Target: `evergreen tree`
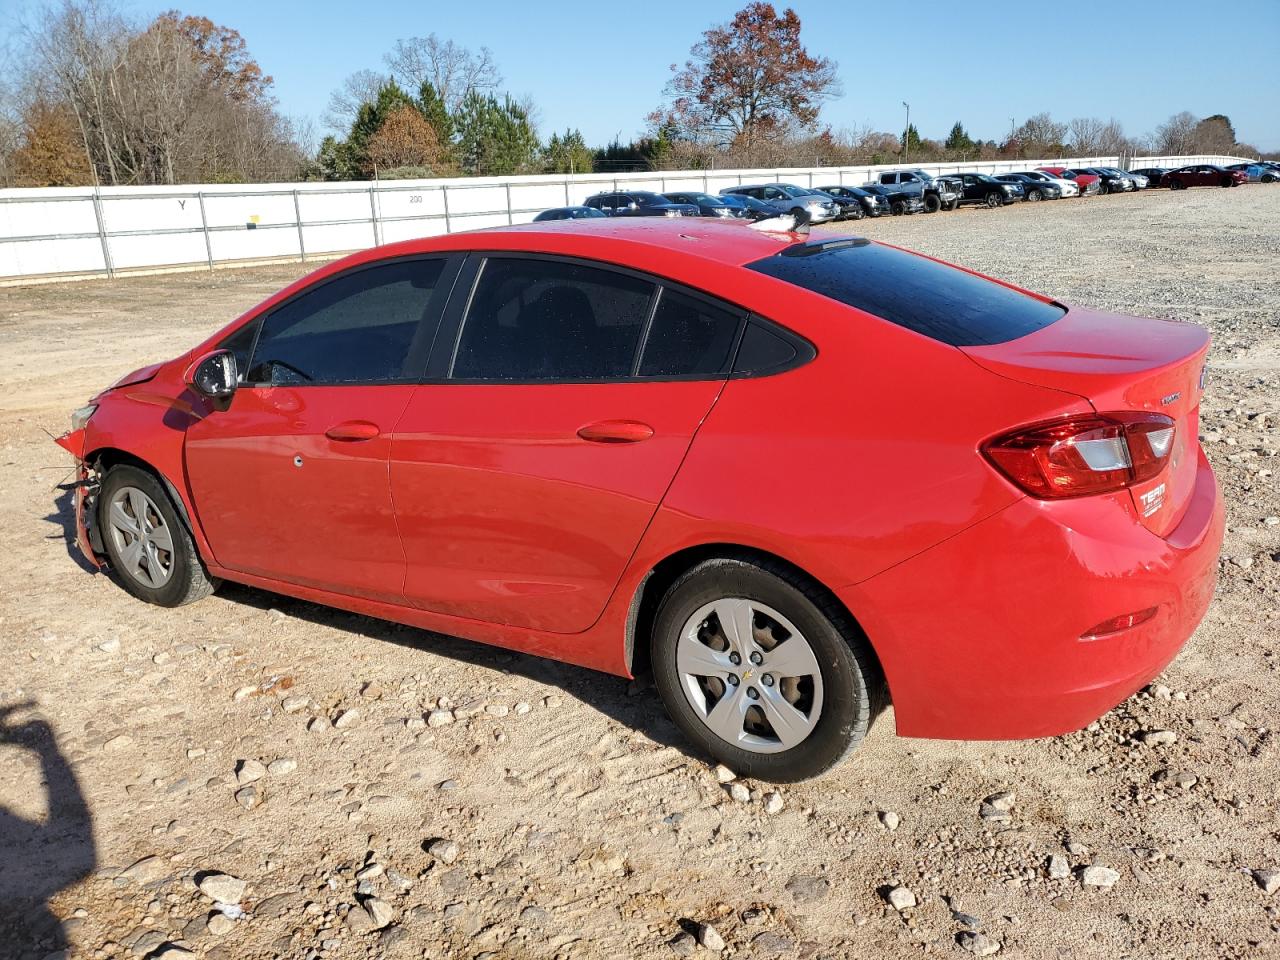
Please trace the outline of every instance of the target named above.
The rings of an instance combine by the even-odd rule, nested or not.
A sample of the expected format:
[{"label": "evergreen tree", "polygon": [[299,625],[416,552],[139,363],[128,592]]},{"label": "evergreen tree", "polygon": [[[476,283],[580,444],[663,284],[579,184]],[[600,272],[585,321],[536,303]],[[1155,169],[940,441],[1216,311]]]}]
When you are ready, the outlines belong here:
[{"label": "evergreen tree", "polygon": [[553,133],[543,154],[543,166],[547,173],[581,173],[593,171],[594,152],[588,148],[580,131],[575,129],[565,131],[563,136],[557,133]]},{"label": "evergreen tree", "polygon": [[957,121],[952,128],[944,145],[946,150],[956,152],[969,153],[975,151],[976,145],[965,130],[961,122]]},{"label": "evergreen tree", "polygon": [[918,131],[914,124],[910,124],[905,131],[903,136],[900,140],[903,147],[908,153],[919,153],[921,148],[921,139]]},{"label": "evergreen tree", "polygon": [[458,160],[466,174],[483,176],[496,176],[525,172],[534,169],[540,146],[526,109],[507,96],[502,101],[474,90],[469,92],[452,118],[457,134],[456,147]]}]

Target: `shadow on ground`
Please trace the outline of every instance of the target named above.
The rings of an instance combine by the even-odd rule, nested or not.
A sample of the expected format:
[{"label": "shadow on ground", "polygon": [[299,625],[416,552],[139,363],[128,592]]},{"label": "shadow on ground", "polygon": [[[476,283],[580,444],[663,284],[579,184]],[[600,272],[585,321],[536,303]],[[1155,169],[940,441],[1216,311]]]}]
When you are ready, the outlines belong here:
[{"label": "shadow on ground", "polygon": [[0,707],[0,751],[7,761],[13,752],[28,752],[35,756],[44,793],[45,817],[24,817],[0,805],[0,954],[20,960],[44,958],[70,949],[66,928],[51,911],[50,901],[58,892],[92,873],[97,861],[90,811],[73,771],[59,749],[51,725],[37,717],[16,720],[34,705],[23,703]]}]

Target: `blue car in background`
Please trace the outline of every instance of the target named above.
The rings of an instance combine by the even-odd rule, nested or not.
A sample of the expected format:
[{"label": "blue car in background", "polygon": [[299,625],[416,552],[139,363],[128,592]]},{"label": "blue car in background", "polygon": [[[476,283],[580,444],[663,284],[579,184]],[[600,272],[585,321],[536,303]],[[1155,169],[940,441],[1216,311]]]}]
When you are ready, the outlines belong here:
[{"label": "blue car in background", "polygon": [[1227,167],[1226,169],[1246,172],[1248,182],[1259,182],[1268,183],[1280,180],[1280,172],[1268,164],[1258,163],[1239,163]]},{"label": "blue car in background", "polygon": [[754,221],[770,218],[777,215],[777,211],[771,206],[750,196],[734,194],[723,194],[719,199],[729,206],[741,211],[737,216]]},{"label": "blue car in background", "polygon": [[572,219],[599,218],[606,215],[599,210],[584,206],[567,206],[569,207],[554,208],[543,211],[534,218],[534,222],[539,222]]},{"label": "blue car in background", "polygon": [[698,208],[699,215],[704,217],[741,218],[746,216],[742,208],[725,202],[725,198],[711,195],[706,193],[690,191],[678,191],[662,194],[665,198],[673,203],[691,205]]}]

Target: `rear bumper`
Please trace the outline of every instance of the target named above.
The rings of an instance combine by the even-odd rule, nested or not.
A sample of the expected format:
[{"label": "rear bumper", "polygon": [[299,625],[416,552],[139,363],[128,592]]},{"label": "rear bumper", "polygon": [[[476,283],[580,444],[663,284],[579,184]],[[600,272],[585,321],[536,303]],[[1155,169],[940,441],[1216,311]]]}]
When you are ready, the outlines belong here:
[{"label": "rear bumper", "polygon": [[[961,534],[865,582],[837,591],[865,628],[885,668],[900,735],[952,739],[1017,739],[1054,736],[1082,728],[1145,685],[1176,656],[1204,615],[1213,594],[1225,512],[1211,469],[1201,450],[1194,493],[1182,521],[1167,538],[1157,537],[1140,524],[1126,496],[1046,503],[1025,498]],[[1143,625],[1099,639],[1081,640],[1083,633],[1109,618],[1154,607],[1159,611]]]}]

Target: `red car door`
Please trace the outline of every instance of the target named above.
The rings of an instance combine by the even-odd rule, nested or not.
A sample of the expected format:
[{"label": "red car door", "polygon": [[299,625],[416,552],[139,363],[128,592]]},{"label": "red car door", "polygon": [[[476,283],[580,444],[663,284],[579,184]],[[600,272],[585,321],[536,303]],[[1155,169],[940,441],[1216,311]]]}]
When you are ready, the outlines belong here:
[{"label": "red car door", "polygon": [[414,605],[451,616],[566,633],[584,630],[598,618],[704,419],[724,385],[743,313],[643,277],[578,261],[504,255],[483,261],[465,315],[446,319],[432,363],[434,378],[415,393],[397,428],[391,451],[391,486],[407,560],[406,597]]},{"label": "red car door", "polygon": [[[239,387],[227,407],[188,427],[185,450],[194,502],[217,563],[228,568],[263,577],[374,599],[402,601],[405,561],[391,503],[388,461],[393,428],[409,403],[425,365],[454,270],[445,258],[412,258],[375,263],[321,281],[251,323],[260,326]],[[229,339],[243,343],[243,329]]]}]

